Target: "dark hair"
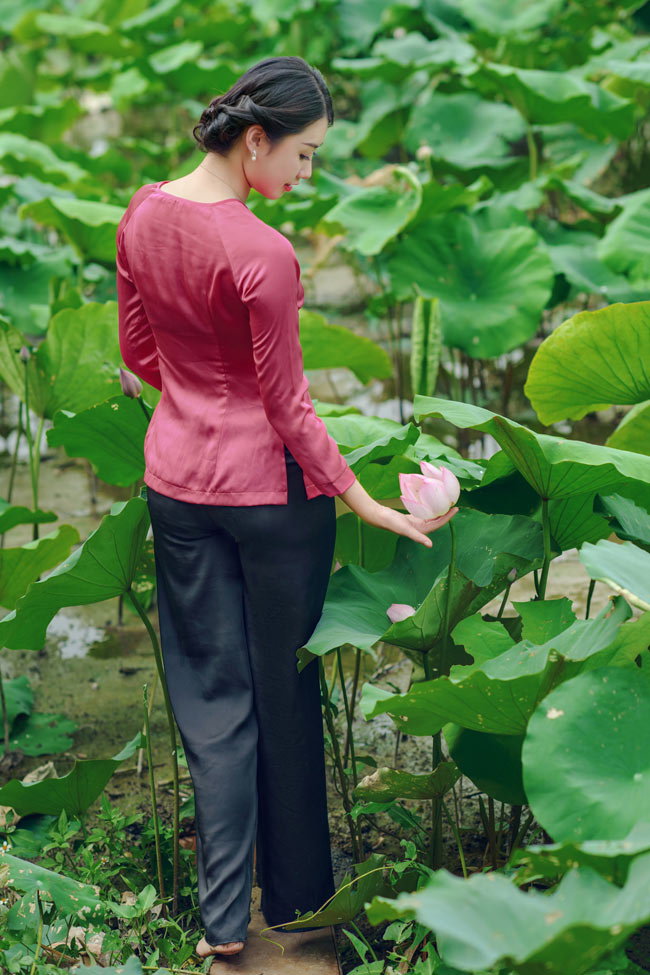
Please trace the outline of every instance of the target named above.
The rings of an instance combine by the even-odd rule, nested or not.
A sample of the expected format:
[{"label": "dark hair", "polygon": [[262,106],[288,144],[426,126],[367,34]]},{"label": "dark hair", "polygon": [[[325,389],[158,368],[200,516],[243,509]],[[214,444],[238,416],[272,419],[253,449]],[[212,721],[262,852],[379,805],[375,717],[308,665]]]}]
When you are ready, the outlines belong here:
[{"label": "dark hair", "polygon": [[203,111],[199,123],[191,130],[201,150],[218,152],[224,156],[247,127],[254,124],[261,125],[271,143],[278,142],[287,135],[297,133],[318,119],[327,116],[329,126],[334,120],[331,96],[321,73],[298,56],[279,56],[265,59],[250,67],[231,87],[225,94],[215,97]]}]

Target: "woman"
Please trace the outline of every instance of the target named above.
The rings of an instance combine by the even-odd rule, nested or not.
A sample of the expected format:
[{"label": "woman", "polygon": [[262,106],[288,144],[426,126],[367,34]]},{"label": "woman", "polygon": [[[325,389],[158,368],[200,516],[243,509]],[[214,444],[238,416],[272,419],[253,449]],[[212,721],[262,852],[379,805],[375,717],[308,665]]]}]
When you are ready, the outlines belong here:
[{"label": "woman", "polygon": [[298,57],[274,57],[255,64],[226,93],[209,103],[193,133],[206,156],[194,171],[181,178],[143,185],[133,196],[117,230],[119,340],[125,365],[162,392],[145,438],[147,500],[153,529],[161,642],[167,683],[195,792],[199,905],[205,933],[196,950],[200,956],[237,953],[247,938],[255,845],[263,915],[270,926],[293,920],[297,912],[314,911],[333,894],[318,667],[313,663],[298,673],[296,651],[307,643],[322,613],[335,545],[335,494],[368,523],[431,545],[427,534],[447,522],[456,509],[439,519],[423,520],[375,503],[358,481],[312,406],[303,370],[297,314],[304,300],[297,258],[287,238],[255,217],[244,203],[251,188],[274,200],[311,175],[312,159],[333,120],[331,98],[321,74]]}]

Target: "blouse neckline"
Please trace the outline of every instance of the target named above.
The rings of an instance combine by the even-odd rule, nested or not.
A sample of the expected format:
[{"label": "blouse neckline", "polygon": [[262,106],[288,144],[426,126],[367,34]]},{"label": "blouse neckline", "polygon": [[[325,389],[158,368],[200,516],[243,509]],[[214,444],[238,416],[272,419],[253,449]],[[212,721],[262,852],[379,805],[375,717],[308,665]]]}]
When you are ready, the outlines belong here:
[{"label": "blouse neckline", "polygon": [[159,181],[155,184],[155,188],[153,192],[160,196],[169,198],[197,206],[205,206],[210,207],[222,205],[222,204],[235,202],[245,206],[247,205],[239,198],[227,198],[223,200],[215,201],[198,201],[179,196],[169,193],[164,193],[161,189],[162,185],[171,181],[168,179]]}]

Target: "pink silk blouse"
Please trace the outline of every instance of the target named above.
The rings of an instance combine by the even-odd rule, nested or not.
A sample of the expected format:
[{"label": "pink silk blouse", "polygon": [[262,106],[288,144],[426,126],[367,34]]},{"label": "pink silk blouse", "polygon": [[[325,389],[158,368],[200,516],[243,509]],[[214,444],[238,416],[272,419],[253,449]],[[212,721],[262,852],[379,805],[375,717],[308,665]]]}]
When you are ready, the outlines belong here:
[{"label": "pink silk blouse", "polygon": [[117,289],[120,349],[126,367],[162,393],[145,435],[145,483],[166,496],[190,502],[239,506],[288,503],[284,444],[301,467],[307,497],[339,495],[351,486],[356,478],[321,419],[316,415],[303,369],[298,310],[305,302],[299,264],[292,245],[283,234],[261,221],[237,198],[207,204],[173,196],[160,190],[166,180],[141,186],[133,195],[117,229]]}]

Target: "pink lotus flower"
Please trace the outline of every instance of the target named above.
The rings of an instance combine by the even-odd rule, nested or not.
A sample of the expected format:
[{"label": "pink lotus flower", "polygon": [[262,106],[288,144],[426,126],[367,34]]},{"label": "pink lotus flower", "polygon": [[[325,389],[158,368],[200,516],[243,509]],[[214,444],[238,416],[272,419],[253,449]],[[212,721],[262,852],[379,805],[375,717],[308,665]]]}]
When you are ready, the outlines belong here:
[{"label": "pink lotus flower", "polygon": [[387,609],[387,614],[392,623],[404,620],[415,614],[416,611],[414,607],[408,604],[402,604],[394,603]]},{"label": "pink lotus flower", "polygon": [[138,377],[120,367],[120,381],[123,394],[131,398],[137,398],[141,395],[143,387]]},{"label": "pink lotus flower", "polygon": [[400,472],[399,477],[402,502],[411,514],[422,519],[430,519],[442,516],[457,502],[460,492],[460,486],[456,477],[442,465],[439,469],[427,461],[420,461],[422,474],[408,474]]}]

